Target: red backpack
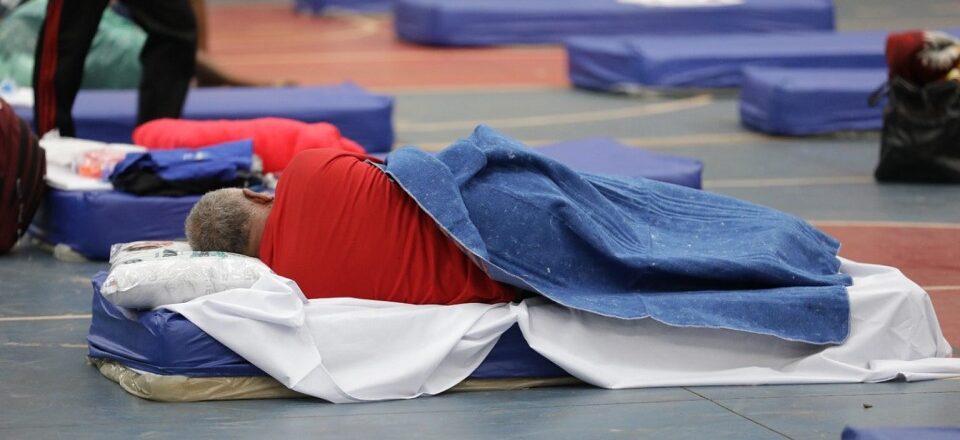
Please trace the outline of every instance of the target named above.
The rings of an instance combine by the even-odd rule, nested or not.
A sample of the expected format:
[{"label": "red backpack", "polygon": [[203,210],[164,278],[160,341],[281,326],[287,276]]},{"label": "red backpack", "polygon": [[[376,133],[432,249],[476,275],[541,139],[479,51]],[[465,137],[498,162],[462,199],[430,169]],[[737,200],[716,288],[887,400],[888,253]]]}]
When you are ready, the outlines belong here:
[{"label": "red backpack", "polygon": [[40,148],[36,137],[25,122],[16,116],[11,106],[0,98],[0,255],[9,251],[26,231],[43,197],[46,187],[44,180],[46,164],[44,149]]}]

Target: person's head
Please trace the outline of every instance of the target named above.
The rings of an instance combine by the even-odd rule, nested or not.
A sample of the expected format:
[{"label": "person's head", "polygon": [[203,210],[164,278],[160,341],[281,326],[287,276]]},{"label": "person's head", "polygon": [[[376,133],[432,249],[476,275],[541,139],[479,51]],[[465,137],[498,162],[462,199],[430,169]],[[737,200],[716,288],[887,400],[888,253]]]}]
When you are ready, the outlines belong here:
[{"label": "person's head", "polygon": [[254,192],[248,189],[228,188],[210,192],[204,195],[191,210],[185,222],[185,232],[191,248],[198,251],[223,251],[258,257],[260,240],[273,200],[273,195]]}]

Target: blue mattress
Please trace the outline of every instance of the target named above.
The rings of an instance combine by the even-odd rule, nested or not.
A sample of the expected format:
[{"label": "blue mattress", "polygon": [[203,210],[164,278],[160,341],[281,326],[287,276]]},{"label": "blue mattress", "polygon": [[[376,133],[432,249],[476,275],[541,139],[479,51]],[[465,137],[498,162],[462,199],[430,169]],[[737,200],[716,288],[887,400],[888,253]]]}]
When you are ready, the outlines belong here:
[{"label": "blue mattress", "polygon": [[578,35],[619,35],[626,34],[679,35],[742,32],[775,32],[813,30],[832,30],[834,26],[834,8],[831,0],[744,0],[742,4],[710,7],[653,7],[622,3],[615,0],[398,0],[394,9],[396,33],[401,39],[422,44],[460,46],[548,43],[560,43],[566,38]]},{"label": "blue mattress", "polygon": [[875,428],[866,428],[846,427],[842,433],[842,440],[902,440],[906,439],[913,440],[955,440],[960,438],[960,427],[897,427]]},{"label": "blue mattress", "polygon": [[[609,91],[628,90],[633,88],[736,87],[742,84],[742,69],[748,66],[811,68],[886,68],[884,50],[887,31],[858,31],[854,32],[801,32],[760,35],[752,34],[661,36],[578,37],[566,41],[570,81],[577,87]],[[960,28],[945,30],[960,36]]]},{"label": "blue mattress", "polygon": [[749,35],[743,34],[676,37],[648,37],[574,38],[566,42],[569,66],[569,77],[575,86],[589,89],[608,90],[628,89],[632,87],[659,88],[686,87],[736,87],[741,85],[743,67],[752,65],[819,68],[885,68],[884,45],[887,32],[871,32],[806,32],[791,34]]},{"label": "blue mattress", "polygon": [[319,14],[332,11],[345,11],[361,13],[378,13],[390,11],[394,5],[394,0],[294,0],[294,8],[299,12]]},{"label": "blue mattress", "polygon": [[840,131],[863,130],[876,130],[882,127],[882,104],[872,108],[868,103],[869,96],[887,80],[886,69],[802,69],[751,67],[744,70],[744,80],[740,95],[739,107],[741,122],[746,127],[762,132],[781,135],[810,135]]},{"label": "blue mattress", "polygon": [[[282,117],[308,122],[329,122],[337,126],[344,135],[358,142],[371,152],[387,151],[392,147],[394,136],[392,125],[393,101],[391,97],[371,94],[354,84],[346,83],[335,86],[270,88],[195,88],[190,90],[182,117],[186,119],[206,120],[211,119],[244,119],[262,117]],[[97,140],[107,142],[130,142],[136,119],[137,95],[136,90],[83,90],[78,95],[73,111],[78,138]],[[33,113],[32,108],[17,108],[18,115],[32,123]]]},{"label": "blue mattress", "polygon": [[[247,376],[264,376],[265,373],[214,339],[180,314],[164,309],[136,312],[136,320],[128,319],[121,309],[106,300],[99,292],[107,272],[100,272],[93,277],[93,296],[91,326],[87,337],[90,357],[114,360],[132,368],[156,374],[196,377]],[[568,376],[566,372],[531,349],[515,323],[499,340],[483,362],[469,377],[474,378],[559,377]]]},{"label": "blue mattress", "polygon": [[[89,259],[108,259],[111,244],[141,240],[176,239],[183,237],[183,224],[190,209],[200,197],[139,197],[115,191],[67,191],[51,190],[31,229],[33,235],[51,244],[64,244]],[[701,188],[702,164],[697,160],[668,155],[652,153],[622,145],[615,140],[600,138],[567,142],[541,147],[538,151],[580,171],[635,177],[640,176],[696,188]]]},{"label": "blue mattress", "polygon": [[536,148],[537,151],[566,165],[577,171],[599,174],[605,174],[629,177],[643,177],[698,189],[702,188],[702,177],[703,165],[699,160],[671,155],[650,152],[636,148],[626,146],[613,139],[607,138],[592,138],[554,144]]},{"label": "blue mattress", "polygon": [[30,234],[50,244],[64,244],[89,259],[105,260],[109,258],[109,252],[111,244],[143,240],[158,240],[181,239],[184,235],[184,222],[192,206],[199,200],[199,196],[171,197],[140,197],[116,191],[64,191],[52,189],[47,192],[46,199],[30,227]]}]

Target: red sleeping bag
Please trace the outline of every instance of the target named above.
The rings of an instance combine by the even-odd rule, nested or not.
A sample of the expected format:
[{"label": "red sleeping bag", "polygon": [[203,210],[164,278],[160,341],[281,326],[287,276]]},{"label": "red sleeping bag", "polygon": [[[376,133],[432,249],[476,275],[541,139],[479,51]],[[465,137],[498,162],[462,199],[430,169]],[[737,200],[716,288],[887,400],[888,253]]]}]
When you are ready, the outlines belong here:
[{"label": "red sleeping bag", "polygon": [[133,143],[152,149],[197,148],[234,140],[253,139],[254,152],[263,160],[264,173],[274,172],[283,170],[291,159],[300,151],[318,148],[335,148],[351,152],[366,153],[362,146],[351,140],[342,136],[338,128],[328,123],[306,123],[294,120],[279,118],[260,118],[248,120],[194,120],[162,119],[151,121],[140,126],[133,133]]}]

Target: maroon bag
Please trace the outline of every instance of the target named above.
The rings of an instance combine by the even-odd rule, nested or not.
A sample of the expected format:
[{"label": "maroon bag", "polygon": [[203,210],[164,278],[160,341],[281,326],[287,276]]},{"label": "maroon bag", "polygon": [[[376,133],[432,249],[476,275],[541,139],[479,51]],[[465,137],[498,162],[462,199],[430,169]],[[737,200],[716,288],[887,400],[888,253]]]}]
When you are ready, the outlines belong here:
[{"label": "maroon bag", "polygon": [[43,197],[46,187],[44,180],[46,169],[45,151],[40,148],[36,137],[25,122],[18,117],[8,103],[0,98],[0,254],[8,252],[26,231]]}]

